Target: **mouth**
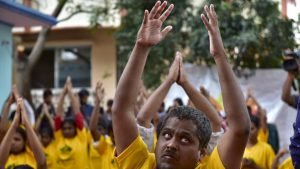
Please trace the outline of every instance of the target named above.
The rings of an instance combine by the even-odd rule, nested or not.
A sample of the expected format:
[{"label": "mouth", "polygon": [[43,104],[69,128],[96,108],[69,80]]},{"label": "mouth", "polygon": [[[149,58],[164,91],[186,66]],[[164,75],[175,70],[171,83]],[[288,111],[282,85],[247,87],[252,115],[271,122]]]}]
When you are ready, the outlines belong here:
[{"label": "mouth", "polygon": [[178,157],[172,153],[164,153],[162,156],[163,159],[169,161],[178,161]]}]

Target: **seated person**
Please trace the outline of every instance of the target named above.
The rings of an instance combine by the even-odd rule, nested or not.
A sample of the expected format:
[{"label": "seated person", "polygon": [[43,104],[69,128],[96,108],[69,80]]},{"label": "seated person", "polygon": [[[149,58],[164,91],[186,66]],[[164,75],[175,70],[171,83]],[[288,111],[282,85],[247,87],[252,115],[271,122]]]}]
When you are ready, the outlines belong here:
[{"label": "seated person", "polygon": [[[161,31],[161,26],[171,12],[174,6],[170,5],[166,11],[162,14],[167,5],[167,2],[162,3],[158,0],[151,11],[145,10],[143,22],[138,34],[136,43],[118,85],[112,110],[112,118],[116,147],[116,161],[119,168],[126,169],[151,169],[156,168],[161,169],[165,168],[176,169],[192,169],[196,168],[201,156],[205,154],[205,149],[211,136],[211,128],[208,119],[198,110],[184,106],[172,109],[158,127],[158,138],[155,153],[150,153],[139,135],[134,115],[134,104],[138,94],[138,87],[150,48],[160,42],[172,28],[170,25]],[[226,168],[235,169],[239,168],[242,160],[242,156],[247,142],[250,126],[249,118],[242,93],[226,56],[219,30],[217,18],[213,5],[204,7],[209,20],[203,15],[200,15],[208,31],[210,38],[210,48],[217,65],[224,102],[224,106],[227,113],[229,126],[228,129],[221,139],[220,142],[214,150],[206,166],[198,168]],[[181,77],[176,78],[180,81]]]}]

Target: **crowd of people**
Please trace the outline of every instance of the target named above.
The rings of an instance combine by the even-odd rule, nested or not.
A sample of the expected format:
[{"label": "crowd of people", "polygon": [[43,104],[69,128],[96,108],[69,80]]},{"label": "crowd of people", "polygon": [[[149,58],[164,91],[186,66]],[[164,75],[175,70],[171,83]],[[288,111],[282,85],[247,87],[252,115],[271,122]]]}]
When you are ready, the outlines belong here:
[{"label": "crowd of people", "polygon": [[[299,162],[300,158],[300,117],[299,112],[294,125],[295,134],[291,138],[290,152],[285,149],[280,149],[277,129],[275,125],[267,123],[266,111],[255,98],[250,89],[245,99],[243,95],[226,55],[218,25],[218,18],[213,5],[205,6],[201,18],[208,32],[210,44],[210,51],[216,63],[224,106],[225,116],[220,113],[222,106],[209,95],[209,91],[202,86],[198,91],[188,79],[183,66],[183,59],[181,53],[177,52],[165,79],[159,87],[150,94],[142,84],[141,78],[148,54],[152,47],[159,44],[172,29],[172,25],[162,29],[163,24],[174,8],[173,4],[169,5],[165,2],[157,1],[150,11],[145,10],[143,20],[137,36],[136,42],[127,64],[119,81],[114,98],[107,101],[106,110],[100,106],[105,96],[105,90],[101,82],[96,83],[94,104],[90,105],[87,100],[90,96],[88,90],[82,90],[78,93],[74,92],[71,77],[67,78],[57,105],[53,106],[52,99],[53,95],[50,89],[45,90],[43,96],[44,102],[34,111],[27,108],[25,100],[20,95],[16,87],[13,88],[2,110],[0,125],[0,169],[118,169],[226,169],[285,169],[300,168]],[[175,83],[179,84],[190,98],[186,106],[180,98],[175,98],[172,107],[165,108],[164,100],[170,88]],[[289,74],[283,88],[282,100],[296,109],[299,96],[292,95],[290,91],[293,75]],[[65,110],[64,105],[66,96],[70,101],[70,107]],[[291,157],[282,162],[281,158],[289,152]],[[12,112],[9,111],[12,104],[16,104],[16,110]],[[32,123],[32,115],[35,119]]]}]

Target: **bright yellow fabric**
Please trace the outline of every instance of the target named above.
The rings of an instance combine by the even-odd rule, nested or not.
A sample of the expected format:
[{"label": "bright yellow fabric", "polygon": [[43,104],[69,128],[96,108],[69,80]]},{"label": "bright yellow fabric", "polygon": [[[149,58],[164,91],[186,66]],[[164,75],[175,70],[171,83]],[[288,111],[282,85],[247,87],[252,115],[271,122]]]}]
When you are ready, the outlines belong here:
[{"label": "bright yellow fabric", "polygon": [[98,145],[93,148],[91,152],[91,156],[90,156],[93,169],[102,169],[100,168],[107,169],[117,169],[117,165],[115,161],[113,153],[114,153],[114,148],[115,148],[110,137],[106,136],[108,137],[101,136],[99,141]]},{"label": "bright yellow fabric", "polygon": [[26,149],[23,153],[16,155],[10,154],[5,166],[5,169],[8,169],[13,168],[19,165],[28,165],[33,168],[36,169],[36,161],[34,157],[33,153],[27,146]]},{"label": "bright yellow fabric", "polygon": [[279,169],[294,169],[291,157],[290,157],[286,159],[278,168]]},{"label": "bright yellow fabric", "polygon": [[[156,165],[155,156],[153,153],[149,153],[149,152],[146,145],[140,136],[138,136],[127,148],[127,149],[122,152],[118,157],[115,157],[119,169],[154,169]],[[215,148],[210,157],[207,164],[205,166],[201,167],[197,166],[196,169],[215,169],[213,168],[220,169],[224,169],[218,153],[217,148]]]},{"label": "bright yellow fabric", "polygon": [[151,152],[151,153],[155,153],[156,146],[157,140],[157,134],[158,133],[154,132],[154,136],[152,137],[154,137],[153,142],[153,146]]},{"label": "bright yellow fabric", "polygon": [[225,168],[220,158],[220,156],[218,152],[218,147],[216,146],[210,156],[206,156],[203,160],[196,168],[197,169],[225,169]]},{"label": "bright yellow fabric", "polygon": [[43,147],[44,153],[47,161],[47,165],[48,169],[56,169],[56,146],[53,140],[47,147]]},{"label": "bright yellow fabric", "polygon": [[266,132],[265,133],[261,127],[258,132],[258,136],[257,137],[258,141],[262,141],[263,142],[268,143],[269,132],[267,128]]},{"label": "bright yellow fabric", "polygon": [[272,164],[275,157],[275,156],[274,152],[272,148],[269,144],[259,141],[258,140],[257,144],[252,147],[248,148],[246,148],[244,153],[243,158],[246,158],[254,160],[255,163],[260,167],[264,169],[271,169]]},{"label": "bright yellow fabric", "polygon": [[88,133],[86,129],[82,129],[82,130],[77,129],[77,134],[74,138],[68,139],[64,138],[61,130],[55,132],[56,151],[57,157],[56,155],[57,160],[56,165],[57,165],[57,169],[72,169],[76,168],[85,169],[90,169],[90,164],[88,156],[88,152],[89,140]]}]

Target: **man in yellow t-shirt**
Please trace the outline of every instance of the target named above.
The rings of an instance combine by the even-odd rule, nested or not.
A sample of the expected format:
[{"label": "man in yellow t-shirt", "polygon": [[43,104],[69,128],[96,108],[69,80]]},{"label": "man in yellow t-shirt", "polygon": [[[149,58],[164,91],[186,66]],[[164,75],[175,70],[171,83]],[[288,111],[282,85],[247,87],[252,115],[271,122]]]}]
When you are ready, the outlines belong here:
[{"label": "man in yellow t-shirt", "polygon": [[[163,2],[157,1],[151,11],[145,10],[143,22],[138,33],[135,45],[128,62],[118,84],[112,110],[112,118],[116,148],[116,160],[117,164],[120,169],[161,169],[165,168],[174,169],[192,169],[196,168],[201,156],[205,155],[205,150],[211,135],[212,131],[209,120],[198,110],[188,107],[183,106],[172,109],[164,119],[158,126],[157,131],[158,138],[155,153],[149,153],[146,146],[139,135],[133,111],[138,93],[138,87],[146,61],[147,56],[152,46],[157,44],[171,31],[172,27],[168,26],[162,30],[163,23],[167,18],[173,9],[174,5],[172,4],[165,10],[167,6],[167,1]],[[217,16],[212,5],[204,7],[207,17],[203,14],[201,18],[207,29],[210,39],[210,51],[214,57],[217,67],[229,127],[210,157],[206,166],[201,168],[225,168],[236,169],[240,167],[242,157],[248,138],[250,127],[250,123],[247,110],[243,100],[243,96],[240,88],[235,79],[235,76],[227,59],[218,26]],[[187,79],[182,72],[184,72],[181,53],[177,52],[175,60],[170,69],[172,76],[172,80],[182,86],[186,85]]]},{"label": "man in yellow t-shirt", "polygon": [[271,146],[264,142],[260,141],[259,142],[257,138],[259,127],[260,122],[258,117],[250,115],[251,123],[251,127],[250,136],[248,140],[247,146],[244,153],[242,167],[244,169],[260,168],[263,169],[270,169],[272,168],[272,164],[274,160],[275,156],[275,154]]}]

